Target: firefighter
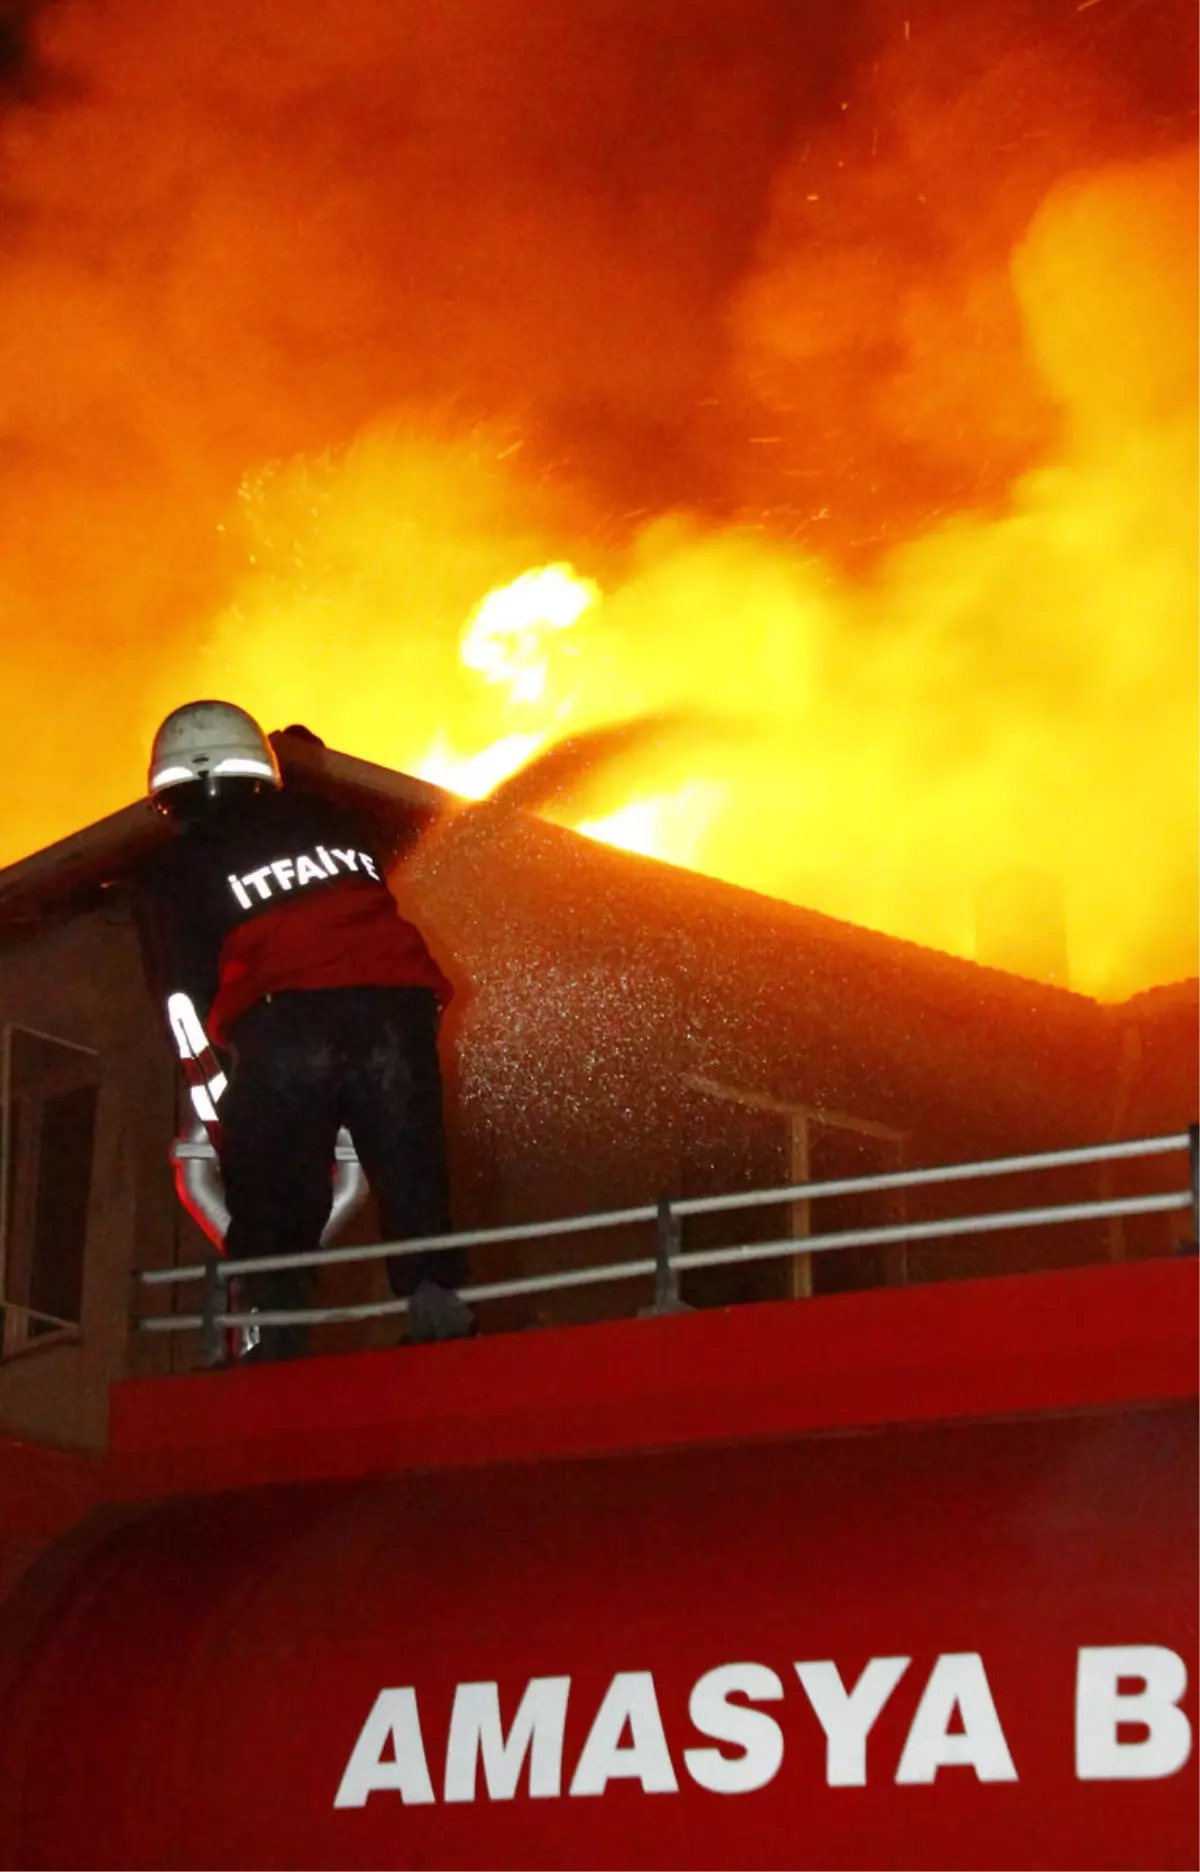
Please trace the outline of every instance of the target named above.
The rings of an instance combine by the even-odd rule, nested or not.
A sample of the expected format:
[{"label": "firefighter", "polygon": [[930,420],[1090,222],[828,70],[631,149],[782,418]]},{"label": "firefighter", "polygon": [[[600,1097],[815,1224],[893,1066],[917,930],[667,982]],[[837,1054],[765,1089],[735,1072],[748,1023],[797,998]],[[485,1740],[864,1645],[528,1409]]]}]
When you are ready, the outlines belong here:
[{"label": "firefighter", "polygon": [[[193,1100],[217,1144],[229,1222],[224,1246],[231,1260],[316,1250],[331,1207],[331,1172],[338,1128],[347,1126],[377,1203],[385,1240],[446,1233],[449,1211],[436,1024],[451,989],[416,928],[401,917],[386,883],[378,838],[367,824],[340,806],[283,784],[273,747],[253,717],[229,702],[197,701],[174,710],[157,730],[149,768],[148,794],[176,833],[149,864],[140,891],[148,974],[167,995],[170,1021],[191,1079]],[[392,1291],[407,1298],[410,1340],[460,1338],[473,1330],[473,1315],[456,1291],[467,1273],[461,1252],[442,1250],[388,1260]],[[261,1310],[303,1307],[311,1289],[311,1270],[282,1270],[248,1277],[248,1302]],[[307,1347],[304,1327],[264,1327],[254,1358],[298,1357]],[[228,1069],[214,1058],[207,1046],[228,1051]]]}]

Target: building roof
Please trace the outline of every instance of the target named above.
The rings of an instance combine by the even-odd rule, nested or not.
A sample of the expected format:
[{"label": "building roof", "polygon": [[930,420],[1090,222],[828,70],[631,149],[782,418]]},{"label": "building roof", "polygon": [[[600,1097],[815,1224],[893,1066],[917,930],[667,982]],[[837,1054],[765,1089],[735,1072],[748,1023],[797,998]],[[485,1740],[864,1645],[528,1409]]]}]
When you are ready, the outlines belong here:
[{"label": "building roof", "polygon": [[[470,810],[477,829],[460,847],[467,870],[487,890],[472,860],[491,839],[491,816],[505,829],[505,882],[511,887],[513,867],[529,871],[535,894],[547,870],[587,876],[589,888],[603,903],[618,898],[633,923],[709,925],[726,917],[736,947],[749,943],[779,964],[782,949],[839,959],[854,972],[864,967],[886,984],[898,975],[952,1003],[962,997],[1019,1005],[1023,1013],[1096,1006],[1089,996],[1012,974],[696,873],[606,846],[531,816],[528,810],[544,803],[560,764],[572,762],[572,743],[550,753],[551,774],[541,775],[541,761]],[[98,908],[108,890],[124,882],[169,834],[163,819],[142,799],[0,870],[0,948],[32,937],[48,923]],[[324,746],[301,729],[271,735],[288,783],[326,795],[413,834],[423,833],[464,805],[457,797],[429,782]],[[1195,1002],[1195,981],[1148,990],[1125,1005],[1149,1012]],[[462,881],[450,894],[461,900]]]}]

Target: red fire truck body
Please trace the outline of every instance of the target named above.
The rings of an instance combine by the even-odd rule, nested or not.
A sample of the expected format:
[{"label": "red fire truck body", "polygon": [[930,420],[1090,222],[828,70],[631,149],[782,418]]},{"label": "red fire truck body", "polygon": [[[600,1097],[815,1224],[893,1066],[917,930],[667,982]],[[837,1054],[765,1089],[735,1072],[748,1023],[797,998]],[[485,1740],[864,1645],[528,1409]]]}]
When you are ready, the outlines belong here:
[{"label": "red fire truck body", "polygon": [[1187,1867],[1195,1864],[1195,1261],[1181,1259],[726,1310],[117,1386],[111,1455],[93,1484],[105,1503],[31,1572],[4,1619],[0,1862],[13,1867],[651,1867]]}]

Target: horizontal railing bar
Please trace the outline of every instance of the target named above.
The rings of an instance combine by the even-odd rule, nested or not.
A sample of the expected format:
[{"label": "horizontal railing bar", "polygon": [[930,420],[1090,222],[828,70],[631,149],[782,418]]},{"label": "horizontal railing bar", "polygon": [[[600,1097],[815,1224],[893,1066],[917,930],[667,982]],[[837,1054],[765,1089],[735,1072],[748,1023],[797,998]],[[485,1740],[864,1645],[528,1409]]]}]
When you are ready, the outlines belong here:
[{"label": "horizontal railing bar", "polygon": [[[493,1299],[519,1296],[636,1278],[654,1273],[656,1262],[651,1258],[579,1269],[474,1286],[460,1290],[462,1299],[479,1303]],[[325,1309],[260,1312],[245,1314],[218,1314],[216,1322],[221,1329],[258,1325],[348,1322],[405,1313],[410,1305],[406,1297],[385,1301]],[[201,1325],[201,1315],[164,1315],[137,1322],[139,1329],[150,1332],[178,1331]]]},{"label": "horizontal railing bar", "polygon": [[[994,1212],[977,1217],[960,1217],[871,1229],[849,1230],[813,1237],[789,1237],[777,1242],[681,1253],[670,1257],[670,1265],[682,1274],[693,1269],[828,1252],[854,1247],[938,1239],[1078,1221],[1171,1212],[1191,1206],[1190,1190],[1130,1198],[1110,1199],[1027,1210]],[[655,1273],[656,1259],[647,1258],[467,1287],[460,1291],[464,1301],[480,1302],[643,1277]],[[223,1330],[247,1326],[338,1323],[401,1314],[409,1308],[407,1299],[400,1299],[332,1308],[300,1309],[217,1315],[217,1325]],[[203,1322],[200,1314],[156,1316],[136,1322],[140,1331],[165,1332],[198,1329]]]},{"label": "horizontal railing bar", "polygon": [[[602,1227],[611,1227],[656,1220],[657,1205],[641,1205],[634,1208],[535,1223],[470,1231],[452,1232],[386,1244],[371,1244],[335,1249],[324,1249],[286,1257],[261,1257],[220,1264],[219,1271],[225,1279],[242,1273],[383,1259],[447,1249],[507,1243],[587,1232]],[[150,1287],[201,1279],[205,1271],[203,1264],[187,1264],[177,1268],[139,1271],[134,1278],[142,1285]]]},{"label": "horizontal railing bar", "polygon": [[681,1216],[699,1213],[719,1213],[782,1202],[791,1202],[822,1195],[904,1189],[1047,1169],[1062,1168],[1164,1154],[1188,1148],[1189,1138],[1186,1132],[1157,1138],[1122,1141],[1111,1145],[1075,1148],[1048,1153],[1029,1153],[1017,1156],[884,1174],[880,1176],[813,1186],[800,1185],[775,1191],[743,1192],[710,1198],[685,1199],[672,1203],[673,1212]]},{"label": "horizontal railing bar", "polygon": [[[1135,1198],[1102,1200],[1017,1211],[999,1211],[976,1217],[947,1218],[895,1228],[854,1230],[818,1238],[801,1238],[812,1247],[798,1247],[796,1252],[820,1252],[828,1249],[941,1239],[954,1236],[1001,1232],[1011,1227],[1028,1228],[1062,1223],[1171,1212],[1191,1205],[1190,1190]],[[750,1244],[735,1251],[707,1250],[676,1258],[676,1266],[706,1267],[730,1263],[743,1264],[776,1256],[780,1251],[777,1244]]]},{"label": "horizontal railing bar", "polygon": [[[871,1177],[802,1184],[775,1189],[672,1201],[672,1212],[681,1217],[815,1200],[846,1194],[882,1192],[1017,1173],[1150,1156],[1189,1148],[1187,1132],[1160,1137],[892,1173]],[[286,1257],[257,1257],[219,1264],[222,1279],[246,1273],[368,1261],[429,1252],[444,1248],[464,1248],[546,1238],[658,1220],[658,1204],[643,1205],[536,1223],[445,1234],[398,1242],[316,1250]],[[191,1264],[176,1268],[138,1271],[134,1279],[147,1287],[175,1284],[203,1278],[203,1264]]]},{"label": "horizontal railing bar", "polygon": [[[218,1154],[213,1144],[208,1139],[187,1141],[176,1139],[171,1148],[172,1158],[176,1161],[217,1160]],[[350,1145],[336,1145],[334,1152],[334,1159],[340,1163],[355,1163],[359,1161],[356,1150]]]}]

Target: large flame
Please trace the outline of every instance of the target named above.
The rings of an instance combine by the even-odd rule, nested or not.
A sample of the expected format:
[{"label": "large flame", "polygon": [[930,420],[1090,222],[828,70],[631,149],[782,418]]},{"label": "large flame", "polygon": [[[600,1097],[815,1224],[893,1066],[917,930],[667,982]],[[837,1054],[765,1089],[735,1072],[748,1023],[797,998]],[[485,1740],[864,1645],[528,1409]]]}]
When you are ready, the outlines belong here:
[{"label": "large flame", "polygon": [[487,746],[465,755],[455,751],[449,730],[440,730],[427,751],[413,765],[413,772],[466,798],[481,798],[518,770],[543,748],[553,727],[570,713],[571,698],[547,707],[547,686],[557,633],[570,630],[600,595],[597,585],[576,575],[569,565],[553,564],[527,572],[488,593],[468,618],[461,637],[460,656],[462,666],[500,688],[515,713],[534,713],[544,721],[539,729],[509,732]]},{"label": "large flame", "polygon": [[[525,766],[550,743],[553,734],[596,725],[596,704],[559,672],[573,657],[581,686],[594,659],[578,638],[560,641],[558,634],[572,630],[601,600],[600,586],[562,562],[531,569],[489,592],[469,617],[461,635],[461,665],[501,688],[514,715],[541,719],[540,729],[508,733],[477,752],[456,754],[446,732],[440,731],[424,754],[411,763],[413,772],[467,799],[481,799]],[[690,779],[673,791],[637,798],[596,818],[567,817],[584,834],[637,854],[702,869],[705,840],[722,809],[726,789],[710,781]],[[625,760],[621,792],[638,788]]]},{"label": "large flame", "polygon": [[587,772],[576,761],[546,812],[594,836],[963,955],[975,952],[977,904],[1032,872],[1028,903],[1063,904],[1073,985],[1109,997],[1195,971],[1196,343],[1194,103],[1193,10],[982,0],[909,7],[702,0],[671,10],[515,0],[212,6],[184,0],[18,7],[39,51],[14,81],[11,34],[0,36],[0,149],[7,227],[0,259],[0,602],[8,712],[0,755],[7,805],[0,857],[10,860],[133,796],[156,719],[189,695],[229,695],[275,726],[305,720],[332,744],[479,797],[571,736],[606,750]]},{"label": "large flame", "polygon": [[[455,450],[381,436],[320,470],[299,464],[246,490],[257,568],[216,630],[210,653],[239,695],[273,718],[310,716],[334,742],[478,797],[560,738],[636,716],[671,716],[672,731],[646,736],[547,810],[592,836],[963,955],[975,953],[977,906],[999,881],[1037,875],[1063,903],[1073,985],[1109,998],[1193,970],[1196,912],[1194,722],[1197,510],[1194,332],[1191,323],[1192,163],[1175,160],[1081,178],[1051,193],[1015,250],[1011,267],[1029,355],[1061,415],[1061,442],[991,513],[960,512],[899,545],[858,580],[761,529],[707,527],[681,515],[646,523],[629,552],[523,566],[470,600],[470,577],[508,562],[536,529],[518,482],[501,482],[513,513],[494,531],[495,463],[469,467]],[[458,590],[461,622],[450,644],[440,623]]]}]

